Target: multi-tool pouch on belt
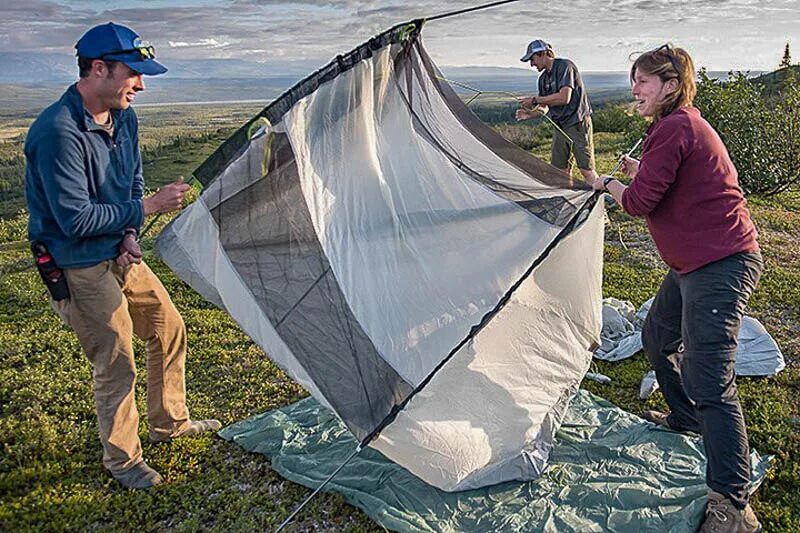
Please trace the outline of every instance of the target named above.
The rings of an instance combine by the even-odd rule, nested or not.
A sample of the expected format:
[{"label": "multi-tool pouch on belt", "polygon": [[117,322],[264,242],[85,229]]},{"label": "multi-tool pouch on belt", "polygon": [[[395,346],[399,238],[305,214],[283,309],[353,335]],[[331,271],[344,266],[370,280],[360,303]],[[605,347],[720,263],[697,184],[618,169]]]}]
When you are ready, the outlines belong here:
[{"label": "multi-tool pouch on belt", "polygon": [[59,268],[47,249],[44,243],[35,240],[31,244],[31,248],[38,271],[54,301],[58,301],[69,298],[70,294],[66,277],[63,271]]}]

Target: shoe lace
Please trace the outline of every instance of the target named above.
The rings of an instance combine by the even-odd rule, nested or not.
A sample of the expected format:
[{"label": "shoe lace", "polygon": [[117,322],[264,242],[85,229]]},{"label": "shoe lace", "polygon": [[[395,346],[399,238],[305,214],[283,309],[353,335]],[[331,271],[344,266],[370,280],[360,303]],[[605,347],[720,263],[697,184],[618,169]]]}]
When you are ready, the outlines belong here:
[{"label": "shoe lace", "polygon": [[725,505],[723,501],[718,501],[710,500],[707,505],[706,516],[713,515],[715,519],[721,523],[727,522],[728,518],[727,514],[723,510]]}]

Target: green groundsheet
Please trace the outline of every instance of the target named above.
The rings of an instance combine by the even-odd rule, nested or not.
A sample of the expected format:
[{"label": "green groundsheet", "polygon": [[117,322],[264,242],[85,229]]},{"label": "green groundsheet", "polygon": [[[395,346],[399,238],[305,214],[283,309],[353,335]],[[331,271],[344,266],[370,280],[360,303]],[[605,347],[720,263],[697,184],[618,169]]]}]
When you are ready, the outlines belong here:
[{"label": "green groundsheet", "polygon": [[[385,528],[400,531],[619,531],[694,532],[704,513],[706,489],[704,481],[705,462],[701,438],[661,429],[582,389],[573,401],[557,436],[547,473],[536,481],[510,482],[470,491],[449,493],[434,488],[369,447],[353,459],[325,489],[339,493]],[[229,426],[220,431],[220,435],[250,451],[266,455],[276,471],[287,479],[312,488],[319,486],[355,449],[357,442],[334,415],[310,397],[296,403]],[[772,459],[753,453],[753,490],[760,484]]]}]

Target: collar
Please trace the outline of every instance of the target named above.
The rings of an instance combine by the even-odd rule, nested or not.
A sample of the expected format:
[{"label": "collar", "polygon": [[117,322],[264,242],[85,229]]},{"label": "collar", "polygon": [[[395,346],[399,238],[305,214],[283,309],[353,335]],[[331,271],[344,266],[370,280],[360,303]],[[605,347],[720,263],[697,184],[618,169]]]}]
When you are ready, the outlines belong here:
[{"label": "collar", "polygon": [[[85,131],[107,131],[94,121],[93,116],[86,109],[76,83],[73,83],[67,90],[64,96],[68,104],[73,111],[78,122],[84,127]],[[130,111],[126,110],[110,109],[113,122],[115,126],[115,132],[119,128],[128,115]]]}]

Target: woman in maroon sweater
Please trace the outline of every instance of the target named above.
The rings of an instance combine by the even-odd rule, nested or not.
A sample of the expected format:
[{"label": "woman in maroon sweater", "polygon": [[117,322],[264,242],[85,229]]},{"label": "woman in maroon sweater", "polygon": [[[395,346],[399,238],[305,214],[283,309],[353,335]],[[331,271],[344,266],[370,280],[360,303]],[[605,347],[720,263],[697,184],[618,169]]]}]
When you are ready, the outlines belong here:
[{"label": "woman in maroon sweater", "polygon": [[608,191],[629,215],[644,217],[661,256],[670,268],[651,306],[642,333],[644,347],[671,411],[667,414],[649,410],[643,414],[646,419],[676,431],[701,432],[708,461],[709,502],[701,531],[759,531],[761,527],[748,503],[750,468],[748,440],[736,386],[734,368],[738,332],[745,307],[758,281],[763,265],[757,241],[757,232],[751,220],[735,169],[719,136],[691,104],[696,93],[694,64],[686,51],[666,45],[638,57],[631,70],[632,91],[639,114],[652,118],[640,161],[626,157],[621,170],[632,180],[629,186],[605,175],[595,180],[594,189]]}]

